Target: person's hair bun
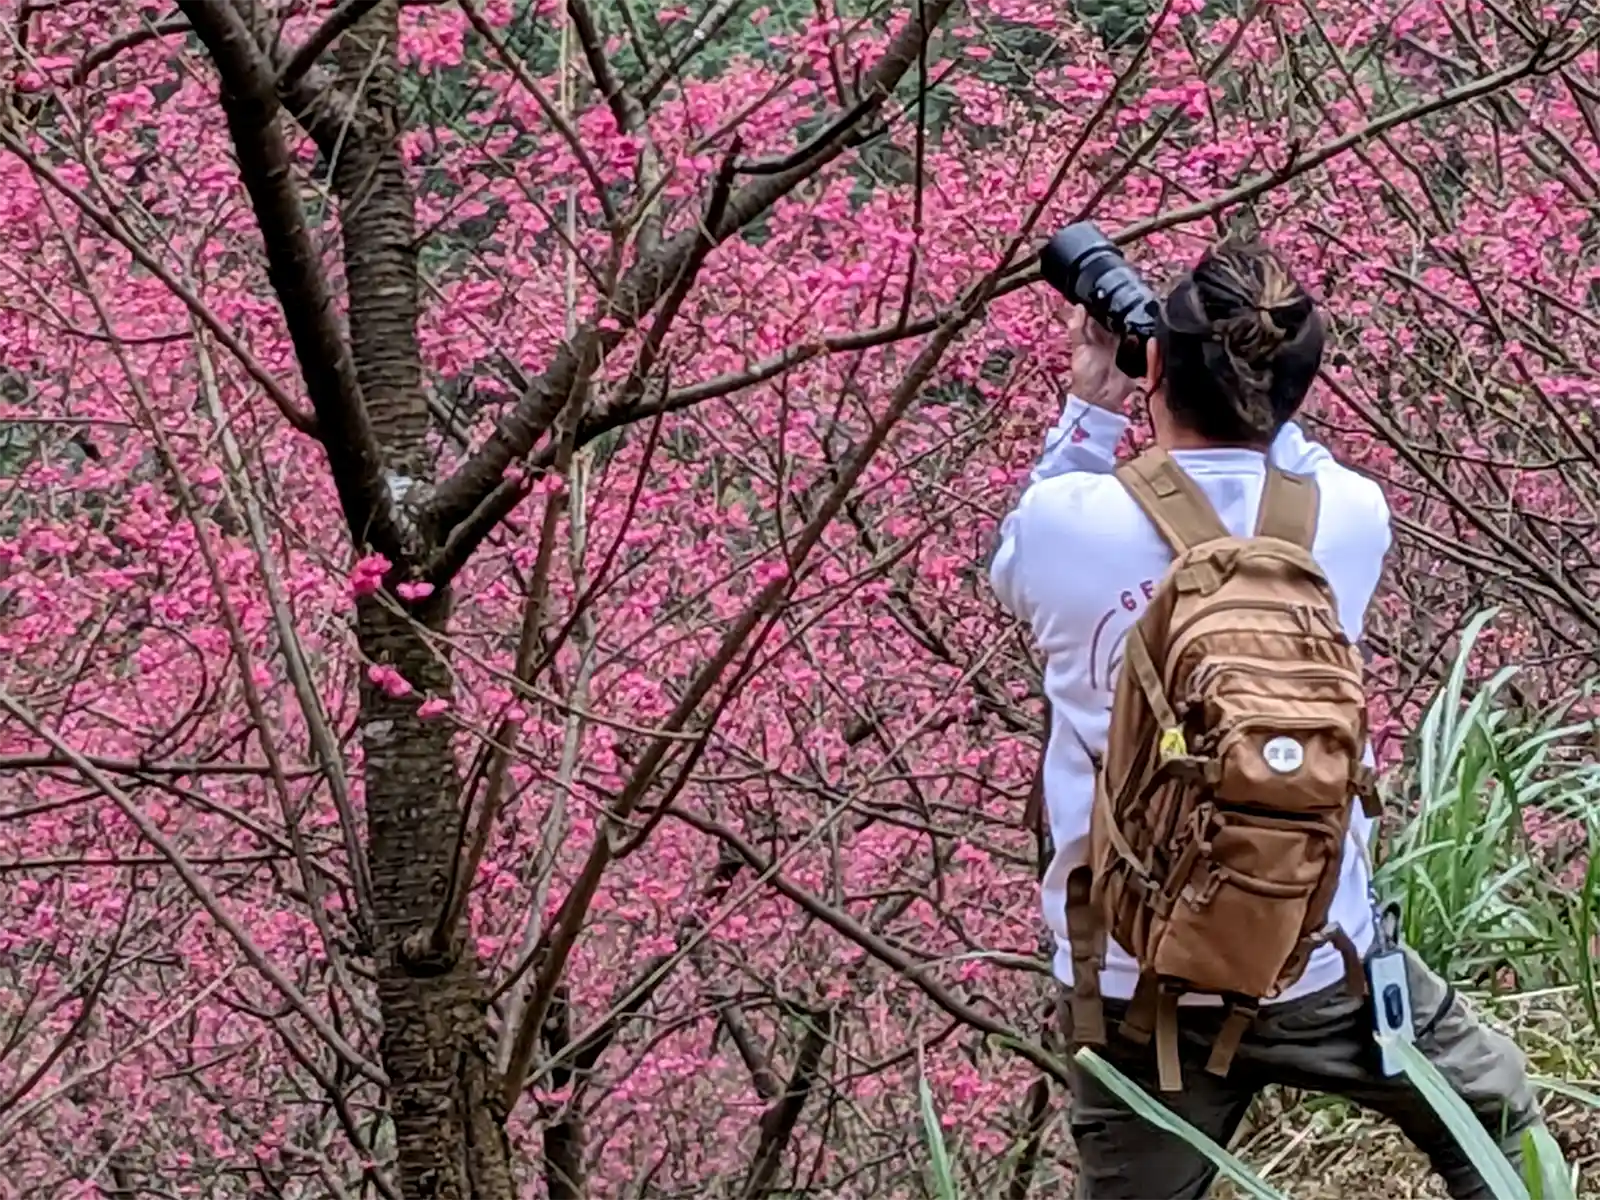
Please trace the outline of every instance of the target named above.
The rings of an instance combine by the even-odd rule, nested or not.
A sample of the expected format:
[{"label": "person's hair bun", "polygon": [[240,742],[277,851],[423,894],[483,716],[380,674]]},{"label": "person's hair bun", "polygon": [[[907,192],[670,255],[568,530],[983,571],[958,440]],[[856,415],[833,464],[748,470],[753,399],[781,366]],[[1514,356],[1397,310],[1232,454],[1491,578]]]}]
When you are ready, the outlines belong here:
[{"label": "person's hair bun", "polygon": [[1220,440],[1267,441],[1300,404],[1321,359],[1324,331],[1315,301],[1273,253],[1262,244],[1228,240],[1213,248],[1170,292],[1163,307],[1163,342],[1170,408],[1194,429]]},{"label": "person's hair bun", "polygon": [[1204,356],[1234,402],[1235,418],[1255,435],[1268,435],[1276,419],[1270,397],[1274,363],[1282,350],[1300,339],[1315,315],[1315,302],[1270,251],[1260,244],[1226,241],[1212,250],[1193,271],[1191,293],[1185,298],[1191,326],[1213,345]]},{"label": "person's hair bun", "polygon": [[1264,247],[1226,242],[1214,250],[1194,273],[1196,289],[1214,335],[1240,360],[1258,370],[1268,367],[1270,358],[1283,346],[1297,337],[1315,310],[1314,301]]},{"label": "person's hair bun", "polygon": [[1283,303],[1264,308],[1263,312],[1276,328],[1282,330],[1286,341],[1292,341],[1301,331],[1314,313],[1316,306],[1312,297],[1301,291],[1298,295]]}]

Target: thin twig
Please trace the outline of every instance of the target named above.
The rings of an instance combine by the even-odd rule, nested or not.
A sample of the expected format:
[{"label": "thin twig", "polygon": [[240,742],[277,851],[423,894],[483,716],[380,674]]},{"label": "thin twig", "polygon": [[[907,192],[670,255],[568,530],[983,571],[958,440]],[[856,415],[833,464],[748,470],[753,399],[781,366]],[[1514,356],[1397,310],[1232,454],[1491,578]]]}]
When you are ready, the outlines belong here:
[{"label": "thin twig", "polygon": [[0,122],[0,144],[25,163],[34,174],[72,202],[86,217],[126,250],[143,267],[157,277],[241,364],[249,375],[259,384],[292,427],[311,436],[317,436],[317,420],[300,409],[276,380],[232,333],[216,314],[160,262],[149,254],[137,239],[123,229],[117,220],[94,204],[83,192],[61,178],[53,168],[35,155],[10,128]]},{"label": "thin twig", "polygon": [[172,18],[121,34],[107,43],[92,50],[74,70],[71,78],[74,85],[82,85],[95,70],[109,62],[122,53],[150,41],[176,34],[187,33],[192,29],[186,18]]},{"label": "thin twig", "polygon": [[306,74],[339,36],[377,6],[380,0],[345,0],[327,19],[294,53],[284,65],[275,82],[275,90],[288,91]]}]

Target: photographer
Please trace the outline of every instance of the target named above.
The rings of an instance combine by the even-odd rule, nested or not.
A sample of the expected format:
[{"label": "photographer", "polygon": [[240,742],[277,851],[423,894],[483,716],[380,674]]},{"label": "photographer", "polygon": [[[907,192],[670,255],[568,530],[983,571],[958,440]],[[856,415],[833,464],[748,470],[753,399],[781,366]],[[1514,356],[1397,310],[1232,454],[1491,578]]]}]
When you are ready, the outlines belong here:
[{"label": "photographer", "polygon": [[[1225,243],[1209,252],[1159,303],[1145,290],[1149,335],[1130,344],[1143,355],[1144,378],[1129,377],[1129,338],[1117,339],[1081,307],[1074,307],[1071,394],[1016,507],[1004,520],[990,579],[1003,605],[1029,625],[1047,660],[1044,683],[1052,717],[1043,781],[1054,853],[1042,886],[1043,915],[1056,940],[1055,974],[1071,989],[1075,962],[1103,964],[1096,987],[1072,989],[1103,1005],[1105,1028],[1088,1038],[1107,1059],[1154,1094],[1158,1050],[1123,1024],[1147,970],[1114,937],[1101,952],[1069,939],[1068,884],[1090,859],[1097,769],[1106,750],[1120,668],[1141,614],[1160,593],[1175,551],[1114,471],[1130,398],[1146,388],[1153,436],[1235,539],[1252,535],[1271,466],[1311,481],[1314,521],[1305,542],[1330,587],[1346,645],[1357,644],[1391,539],[1387,505],[1377,485],[1345,468],[1292,422],[1318,372],[1325,330],[1315,303],[1271,252],[1256,244]],[[1376,930],[1365,847],[1372,825],[1352,810],[1341,852],[1333,852],[1327,916],[1341,943],[1319,942],[1291,986],[1234,1017],[1214,996],[1178,995],[1168,1058],[1182,1066],[1182,1090],[1167,1088],[1160,1101],[1225,1146],[1259,1090],[1270,1083],[1340,1095],[1391,1118],[1429,1158],[1455,1198],[1492,1195],[1433,1109],[1400,1074],[1384,1069],[1375,1036],[1373,1007],[1349,980],[1375,957]],[[1516,1163],[1520,1165],[1520,1133],[1540,1119],[1519,1049],[1478,1020],[1460,996],[1407,950],[1390,954],[1408,991],[1415,1046],[1435,1064]],[[1085,1200],[1203,1197],[1215,1170],[1201,1154],[1128,1111],[1090,1075],[1075,1069],[1070,1123],[1080,1158],[1078,1196]],[[1109,243],[1099,239],[1101,260],[1121,265],[1108,287],[1143,288]],[[1206,1050],[1221,1039],[1230,1046],[1220,1074]],[[1106,307],[1106,287],[1077,294]]]}]

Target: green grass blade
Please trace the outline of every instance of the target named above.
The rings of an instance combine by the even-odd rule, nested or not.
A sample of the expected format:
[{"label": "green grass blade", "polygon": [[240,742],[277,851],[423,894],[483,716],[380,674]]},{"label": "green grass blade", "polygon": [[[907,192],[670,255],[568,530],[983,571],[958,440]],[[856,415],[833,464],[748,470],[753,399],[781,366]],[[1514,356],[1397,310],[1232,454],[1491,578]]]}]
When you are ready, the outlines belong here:
[{"label": "green grass blade", "polygon": [[1600,1025],[1600,988],[1597,984],[1594,962],[1590,950],[1594,940],[1594,915],[1600,902],[1600,828],[1592,819],[1587,825],[1587,862],[1576,908],[1572,915],[1572,923],[1576,931],[1574,958],[1576,962],[1580,997],[1592,1024]]},{"label": "green grass blade", "polygon": [[1538,1090],[1551,1093],[1600,1111],[1600,1094],[1566,1080],[1544,1075],[1530,1075],[1530,1084]]},{"label": "green grass blade", "polygon": [[1284,1194],[1271,1187],[1257,1176],[1241,1161],[1201,1131],[1183,1120],[1152,1097],[1111,1064],[1089,1049],[1079,1049],[1075,1057],[1077,1062],[1141,1118],[1186,1142],[1210,1161],[1246,1194],[1259,1200],[1289,1200]]},{"label": "green grass blade", "polygon": [[1532,1200],[1578,1200],[1574,1177],[1552,1135],[1541,1125],[1523,1132],[1522,1143],[1526,1185]]},{"label": "green grass blade", "polygon": [[1396,1051],[1406,1075],[1445,1124],[1484,1180],[1497,1200],[1531,1200],[1529,1191],[1499,1146],[1436,1068],[1410,1043],[1400,1039],[1384,1038],[1386,1042]]},{"label": "green grass blade", "polygon": [[930,1170],[933,1177],[934,1191],[939,1200],[960,1200],[953,1174],[952,1165],[944,1139],[941,1124],[926,1077],[920,1045],[918,1052],[919,1073],[918,1078],[919,1105],[930,1156]]},{"label": "green grass blade", "polygon": [[1462,632],[1457,654],[1444,686],[1424,718],[1423,767],[1437,769],[1437,750],[1456,744],[1461,701],[1472,649],[1483,629],[1498,614],[1498,609],[1492,608],[1477,614]]}]

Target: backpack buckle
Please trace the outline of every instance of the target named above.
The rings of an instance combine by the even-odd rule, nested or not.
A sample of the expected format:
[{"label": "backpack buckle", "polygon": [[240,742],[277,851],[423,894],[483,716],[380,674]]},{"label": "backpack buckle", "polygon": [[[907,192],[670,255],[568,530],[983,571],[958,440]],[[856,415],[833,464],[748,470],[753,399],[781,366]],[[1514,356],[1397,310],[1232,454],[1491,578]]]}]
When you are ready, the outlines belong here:
[{"label": "backpack buckle", "polygon": [[1371,820],[1377,820],[1382,814],[1382,800],[1379,792],[1376,772],[1363,763],[1359,763],[1352,769],[1352,790],[1360,802],[1364,814]]},{"label": "backpack buckle", "polygon": [[1201,862],[1191,874],[1190,880],[1183,889],[1180,897],[1184,903],[1197,910],[1205,908],[1214,900],[1223,880],[1222,873],[1211,868],[1208,862]]},{"label": "backpack buckle", "polygon": [[1198,593],[1203,596],[1211,595],[1219,589],[1222,583],[1222,576],[1212,561],[1208,558],[1189,563],[1179,570],[1174,579],[1174,586],[1180,594]]}]

